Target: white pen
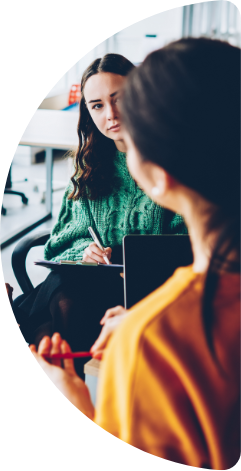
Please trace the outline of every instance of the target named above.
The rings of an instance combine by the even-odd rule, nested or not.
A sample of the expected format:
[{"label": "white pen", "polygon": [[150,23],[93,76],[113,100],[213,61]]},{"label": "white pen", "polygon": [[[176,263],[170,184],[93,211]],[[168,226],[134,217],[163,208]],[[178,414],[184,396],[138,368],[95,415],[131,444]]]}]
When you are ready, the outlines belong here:
[{"label": "white pen", "polygon": [[[103,251],[104,251],[104,249],[101,244],[92,228],[90,226],[88,229],[90,233],[91,236],[98,247]],[[109,260],[107,256],[103,256],[103,258],[109,266],[110,263]]]}]

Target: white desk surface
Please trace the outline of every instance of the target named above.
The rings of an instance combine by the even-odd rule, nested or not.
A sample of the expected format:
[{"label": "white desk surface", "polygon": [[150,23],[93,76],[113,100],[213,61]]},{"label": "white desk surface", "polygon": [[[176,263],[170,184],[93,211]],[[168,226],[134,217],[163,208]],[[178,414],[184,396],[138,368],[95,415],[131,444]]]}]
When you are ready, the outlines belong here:
[{"label": "white desk surface", "polygon": [[54,110],[44,110],[40,109],[37,110],[26,129],[21,139],[19,144],[22,145],[57,148],[67,150],[78,147],[78,141],[77,128],[79,113],[75,112]]}]

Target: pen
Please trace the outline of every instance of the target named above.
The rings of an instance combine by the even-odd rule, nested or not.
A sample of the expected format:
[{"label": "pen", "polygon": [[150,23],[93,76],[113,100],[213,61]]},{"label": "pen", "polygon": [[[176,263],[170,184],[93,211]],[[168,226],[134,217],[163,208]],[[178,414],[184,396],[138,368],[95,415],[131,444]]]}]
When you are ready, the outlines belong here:
[{"label": "pen", "polygon": [[[100,242],[97,237],[95,233],[91,227],[88,228],[88,229],[90,233],[91,236],[98,247],[103,251],[104,251],[104,249],[100,243]],[[108,265],[110,264],[109,260],[107,256],[103,256],[104,259]]]},{"label": "pen", "polygon": [[92,357],[92,354],[89,352],[68,352],[64,353],[57,353],[50,355],[52,354],[42,354],[42,356],[46,359],[70,359],[77,358]]}]

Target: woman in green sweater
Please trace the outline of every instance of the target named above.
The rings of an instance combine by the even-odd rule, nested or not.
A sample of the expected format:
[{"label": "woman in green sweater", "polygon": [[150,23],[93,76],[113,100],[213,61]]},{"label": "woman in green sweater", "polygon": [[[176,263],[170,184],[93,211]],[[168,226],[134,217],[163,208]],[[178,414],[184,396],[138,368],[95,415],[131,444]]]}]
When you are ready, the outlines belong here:
[{"label": "woman in green sweater", "polygon": [[[121,248],[122,238],[127,234],[138,234],[187,233],[186,228],[181,217],[158,206],[146,196],[131,177],[126,164],[126,157],[118,108],[119,95],[128,73],[133,68],[133,64],[125,58],[117,54],[107,54],[101,59],[96,59],[84,72],[81,83],[82,96],[80,103],[80,114],[78,126],[79,145],[75,157],[75,172],[66,190],[57,222],[54,227],[50,238],[45,247],[45,259],[54,261],[67,260],[80,260],[105,263],[103,256],[106,255],[112,263],[121,263]],[[89,348],[98,335],[100,328],[99,322],[107,308],[123,303],[123,280],[112,273],[101,279],[94,274],[90,281],[72,276],[63,276],[52,271],[43,284],[35,288],[34,292],[15,306],[15,314],[25,337],[28,342],[38,344],[42,337],[57,331],[69,342],[73,350]],[[102,252],[91,239],[88,230],[89,225],[93,228],[106,252]]]}]

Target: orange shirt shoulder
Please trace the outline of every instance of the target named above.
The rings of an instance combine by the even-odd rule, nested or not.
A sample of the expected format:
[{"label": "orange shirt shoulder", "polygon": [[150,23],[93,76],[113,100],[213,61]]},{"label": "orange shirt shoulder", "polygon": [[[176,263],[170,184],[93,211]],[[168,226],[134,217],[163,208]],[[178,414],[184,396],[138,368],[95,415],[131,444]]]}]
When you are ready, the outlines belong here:
[{"label": "orange shirt shoulder", "polygon": [[98,390],[95,421],[104,429],[128,443],[145,451],[166,459],[193,466],[217,469],[227,469],[234,465],[239,458],[239,407],[240,289],[240,276],[235,274],[226,274],[221,276],[215,299],[213,335],[215,349],[221,369],[216,364],[207,345],[202,322],[202,296],[205,279],[204,275],[194,273],[192,267],[179,268],[166,283],[131,309],[129,315],[114,334],[107,348],[102,364]]}]

